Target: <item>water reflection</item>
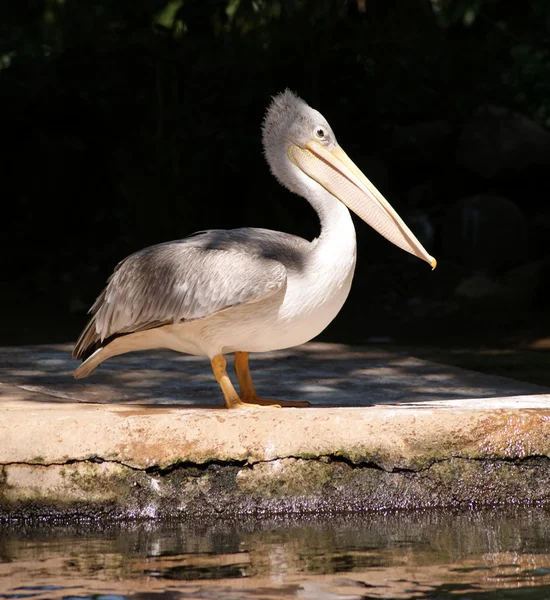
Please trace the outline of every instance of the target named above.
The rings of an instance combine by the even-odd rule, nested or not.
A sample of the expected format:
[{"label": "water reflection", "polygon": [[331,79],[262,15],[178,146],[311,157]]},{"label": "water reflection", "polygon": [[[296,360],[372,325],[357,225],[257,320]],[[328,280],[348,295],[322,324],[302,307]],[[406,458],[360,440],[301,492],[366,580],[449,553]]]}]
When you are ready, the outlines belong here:
[{"label": "water reflection", "polygon": [[420,600],[550,598],[550,511],[535,508],[510,510],[495,509],[479,512],[434,511],[417,513],[344,515],[327,518],[278,519],[179,523],[174,522],[113,525],[83,524],[68,526],[36,525],[0,526],[0,599],[33,598],[37,600],[51,599],[140,600],[218,599],[222,600],[291,598],[316,600],[397,599]]}]

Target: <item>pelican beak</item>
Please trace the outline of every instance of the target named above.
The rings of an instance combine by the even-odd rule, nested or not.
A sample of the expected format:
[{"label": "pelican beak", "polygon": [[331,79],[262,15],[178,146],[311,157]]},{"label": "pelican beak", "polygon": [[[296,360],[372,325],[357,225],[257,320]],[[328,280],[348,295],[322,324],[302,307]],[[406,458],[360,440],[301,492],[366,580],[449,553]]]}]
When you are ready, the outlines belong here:
[{"label": "pelican beak", "polygon": [[426,250],[389,203],[339,146],[331,151],[318,142],[312,141],[307,143],[305,149],[293,145],[288,149],[289,159],[306,174],[321,185],[379,233],[395,245],[427,262],[435,269],[437,262]]}]

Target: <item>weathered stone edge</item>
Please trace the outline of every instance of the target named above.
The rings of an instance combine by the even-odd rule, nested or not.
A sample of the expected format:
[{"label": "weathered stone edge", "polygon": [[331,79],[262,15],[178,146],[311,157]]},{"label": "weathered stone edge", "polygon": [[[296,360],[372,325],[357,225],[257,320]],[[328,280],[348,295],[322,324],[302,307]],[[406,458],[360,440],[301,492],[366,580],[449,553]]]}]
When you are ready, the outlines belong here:
[{"label": "weathered stone edge", "polygon": [[548,458],[538,457],[515,461],[454,458],[435,462],[421,471],[401,471],[389,472],[366,465],[359,466],[327,459],[281,459],[253,465],[210,465],[201,467],[180,465],[168,472],[152,473],[107,463],[76,463],[64,466],[42,467],[23,465],[4,467],[0,477],[0,521],[47,519],[107,520],[176,518],[183,519],[217,516],[233,517],[246,514],[266,515],[300,513],[327,513],[443,507],[461,507],[530,504],[550,504],[550,466]]},{"label": "weathered stone edge", "polygon": [[48,410],[43,404],[29,408],[9,406],[0,425],[0,519],[39,517],[120,518],[196,517],[202,515],[232,515],[244,513],[321,512],[482,504],[549,503],[550,411],[538,409],[480,410],[377,407],[358,409],[319,409],[232,413],[214,410],[140,409],[133,406],[53,406]]},{"label": "weathered stone edge", "polygon": [[61,465],[69,462],[97,460],[122,464],[133,469],[166,469],[180,463],[203,465],[213,463],[243,462],[250,464],[290,457],[309,459],[325,456],[345,459],[354,464],[371,464],[388,471],[399,469],[418,470],[437,460],[455,457],[521,459],[531,456],[550,456],[550,409],[486,409],[386,407],[241,411],[179,409],[170,407],[144,409],[139,407],[71,404],[47,405],[40,403],[25,403],[24,407],[7,407],[0,422],[0,465],[16,464]]}]

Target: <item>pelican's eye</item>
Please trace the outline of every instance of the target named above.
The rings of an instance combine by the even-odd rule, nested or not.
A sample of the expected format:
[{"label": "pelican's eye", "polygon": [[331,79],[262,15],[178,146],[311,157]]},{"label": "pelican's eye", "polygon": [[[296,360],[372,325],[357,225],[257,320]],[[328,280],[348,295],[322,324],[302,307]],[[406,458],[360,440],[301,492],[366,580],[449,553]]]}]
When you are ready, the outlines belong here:
[{"label": "pelican's eye", "polygon": [[327,135],[327,134],[326,130],[322,127],[316,127],[314,131],[315,136],[319,139],[324,139]]}]

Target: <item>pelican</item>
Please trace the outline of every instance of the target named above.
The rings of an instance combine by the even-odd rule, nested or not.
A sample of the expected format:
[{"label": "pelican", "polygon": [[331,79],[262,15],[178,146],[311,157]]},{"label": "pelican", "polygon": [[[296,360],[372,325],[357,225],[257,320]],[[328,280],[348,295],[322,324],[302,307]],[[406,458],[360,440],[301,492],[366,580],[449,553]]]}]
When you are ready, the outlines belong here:
[{"label": "pelican", "polygon": [[[287,90],[273,98],[261,127],[264,153],[272,173],[283,186],[309,201],[319,217],[321,228],[319,237],[311,241],[286,233],[258,228],[201,231],[181,240],[150,246],[131,255],[118,264],[90,311],[92,317],[80,336],[73,351],[73,358],[84,360],[74,373],[76,378],[85,378],[108,358],[128,352],[161,348],[210,358],[213,374],[221,388],[227,408],[307,406],[307,402],[290,402],[263,399],[257,396],[249,370],[248,354],[287,348],[307,342],[323,331],[339,312],[349,294],[356,262],[356,236],[349,209],[395,245],[427,262],[435,269],[436,263],[389,203],[343,151],[326,119],[292,92]],[[234,365],[240,388],[239,396],[227,374],[224,354],[235,353]]]}]

